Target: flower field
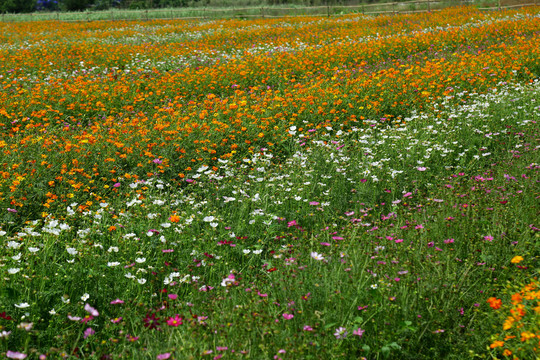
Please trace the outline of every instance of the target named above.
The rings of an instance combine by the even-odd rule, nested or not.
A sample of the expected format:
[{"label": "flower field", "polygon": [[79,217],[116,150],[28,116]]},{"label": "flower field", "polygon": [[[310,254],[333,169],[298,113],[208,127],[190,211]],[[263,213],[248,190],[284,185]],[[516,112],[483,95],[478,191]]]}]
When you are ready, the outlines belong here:
[{"label": "flower field", "polygon": [[540,340],[539,219],[540,7],[486,13],[462,6],[434,13],[391,16],[304,17],[274,20],[164,21],[0,24],[0,356],[14,359],[77,358],[102,359],[324,359],[536,359]]}]

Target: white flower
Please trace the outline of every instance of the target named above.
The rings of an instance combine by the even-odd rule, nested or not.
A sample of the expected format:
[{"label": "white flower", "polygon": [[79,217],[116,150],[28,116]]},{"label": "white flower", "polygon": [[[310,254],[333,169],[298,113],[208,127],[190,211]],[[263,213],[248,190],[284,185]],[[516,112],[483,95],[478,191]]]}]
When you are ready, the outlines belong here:
[{"label": "white flower", "polygon": [[120,262],[109,262],[108,261],[107,266],[112,267],[120,265]]},{"label": "white flower", "polygon": [[12,256],[12,259],[16,261],[20,260],[21,256],[21,253],[16,254],[18,255]]},{"label": "white flower", "polygon": [[25,303],[18,304],[14,304],[15,307],[20,308],[25,308],[30,307],[30,304],[29,304],[25,302]]},{"label": "white flower", "polygon": [[105,208],[110,204],[107,203],[100,203],[100,207]]},{"label": "white flower", "polygon": [[244,254],[248,254],[252,251],[248,249],[244,249],[243,252]]},{"label": "white flower", "polygon": [[3,236],[7,233],[5,231],[0,231],[0,236]]},{"label": "white flower", "polygon": [[253,253],[259,255],[257,254],[261,254],[263,250],[261,249],[257,250],[253,250]]},{"label": "white flower", "polygon": [[28,250],[33,253],[34,253],[40,250],[40,248],[34,247],[29,247]]},{"label": "white flower", "polygon": [[378,287],[378,285],[377,284],[373,284],[369,287],[371,287],[371,289],[377,289]]},{"label": "white flower", "polygon": [[320,254],[316,252],[311,252],[311,257],[316,260],[321,261],[319,260],[324,260],[324,257]]},{"label": "white flower", "polygon": [[208,216],[204,218],[203,221],[208,222],[212,222],[215,218],[214,216]]},{"label": "white flower", "polygon": [[9,241],[7,244],[7,246],[8,248],[17,249],[21,246],[21,243],[20,243],[13,241]]},{"label": "white flower", "polygon": [[129,279],[131,279],[135,278],[134,274],[133,276],[129,271],[126,275],[125,273],[125,277]]},{"label": "white flower", "polygon": [[137,258],[135,261],[138,263],[144,263],[146,260],[146,258]]},{"label": "white flower", "polygon": [[10,268],[9,270],[8,268],[8,273],[11,274],[15,274],[17,273],[22,269],[18,268]]},{"label": "white flower", "polygon": [[25,331],[30,331],[32,329],[33,325],[33,323],[31,323],[21,322],[17,327],[17,328],[27,330]]},{"label": "white flower", "polygon": [[115,251],[113,252],[118,252],[119,250],[119,248],[117,247],[111,247],[113,246],[109,247],[109,249],[107,250],[109,253]]},{"label": "white flower", "polygon": [[90,295],[88,293],[84,293],[82,297],[81,298],[82,301],[85,301],[90,298]]},{"label": "white flower", "polygon": [[78,253],[78,251],[74,248],[67,248],[66,251],[71,255],[77,255]]},{"label": "white flower", "polygon": [[211,222],[213,223],[210,223],[210,225],[212,228],[216,228],[219,224],[215,222]]},{"label": "white flower", "polygon": [[55,315],[56,315],[56,312],[54,308],[48,312],[50,313],[48,314]]},{"label": "white flower", "polygon": [[147,280],[145,278],[141,278],[136,280],[139,282],[137,283],[141,284],[145,284]]}]

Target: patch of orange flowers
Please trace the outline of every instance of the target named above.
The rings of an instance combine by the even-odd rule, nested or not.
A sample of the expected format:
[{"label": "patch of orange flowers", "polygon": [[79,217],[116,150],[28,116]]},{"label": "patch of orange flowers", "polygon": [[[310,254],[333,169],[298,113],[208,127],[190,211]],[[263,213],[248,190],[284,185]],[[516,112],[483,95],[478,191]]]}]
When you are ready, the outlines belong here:
[{"label": "patch of orange flowers", "polygon": [[535,277],[532,282],[526,285],[517,292],[513,293],[509,304],[503,304],[502,299],[489,298],[488,302],[492,308],[501,310],[501,315],[506,317],[503,323],[502,328],[503,332],[494,336],[498,338],[491,343],[490,348],[495,349],[500,348],[502,351],[502,355],[516,359],[533,359],[540,349],[540,282]]},{"label": "patch of orange flowers", "polygon": [[[124,179],[158,175],[169,182],[182,181],[188,168],[203,165],[214,166],[220,158],[239,161],[247,154],[263,147],[280,157],[284,142],[298,135],[308,136],[310,128],[326,132],[328,127],[348,130],[351,125],[360,126],[369,118],[397,125],[414,109],[429,109],[436,100],[460,92],[483,92],[503,81],[530,81],[540,70],[540,20],[537,8],[487,13],[465,7],[448,9],[436,13],[370,17],[355,15],[332,18],[306,17],[285,19],[227,20],[208,22],[162,21],[54,23],[46,22],[0,24],[0,154],[0,205],[17,209],[19,218],[30,218],[44,210],[53,213],[75,195],[78,202],[120,196]],[[298,129],[294,136],[288,130],[292,125]],[[45,196],[48,191],[57,197]]]}]

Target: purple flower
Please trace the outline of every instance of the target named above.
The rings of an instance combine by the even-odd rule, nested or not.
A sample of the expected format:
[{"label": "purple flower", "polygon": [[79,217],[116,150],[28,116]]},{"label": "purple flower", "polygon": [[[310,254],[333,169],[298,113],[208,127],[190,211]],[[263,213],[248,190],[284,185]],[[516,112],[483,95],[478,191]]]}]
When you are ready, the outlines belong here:
[{"label": "purple flower", "polygon": [[361,337],[362,337],[365,331],[366,330],[364,330],[359,327],[359,328],[353,331],[353,334],[358,336]]},{"label": "purple flower", "polygon": [[157,158],[152,161],[156,164],[162,164],[163,161],[161,159]]}]

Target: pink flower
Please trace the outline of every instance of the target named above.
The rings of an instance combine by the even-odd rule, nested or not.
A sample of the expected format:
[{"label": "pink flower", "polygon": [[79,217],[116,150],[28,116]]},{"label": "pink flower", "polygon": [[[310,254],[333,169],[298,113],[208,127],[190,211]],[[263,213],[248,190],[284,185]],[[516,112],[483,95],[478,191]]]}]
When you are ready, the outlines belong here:
[{"label": "pink flower", "polygon": [[168,294],[168,297],[172,300],[176,300],[178,297],[178,295],[176,294]]},{"label": "pink flower", "polygon": [[161,164],[163,161],[160,159],[157,158],[152,161],[156,164]]},{"label": "pink flower", "polygon": [[84,310],[86,310],[91,316],[95,317],[99,316],[99,312],[94,308],[89,305],[90,304],[85,304]]},{"label": "pink flower", "polygon": [[321,242],[320,244],[324,246],[331,246],[331,244],[327,242]]},{"label": "pink flower", "polygon": [[309,203],[310,205],[315,206],[321,204],[319,202],[313,201]]},{"label": "pink flower", "polygon": [[224,351],[228,350],[228,347],[224,346],[225,347],[217,346],[216,349],[218,351]]},{"label": "pink flower", "polygon": [[156,356],[156,359],[158,360],[162,360],[169,359],[171,355],[171,353],[162,353],[164,354],[160,354]]},{"label": "pink flower", "polygon": [[178,327],[178,326],[183,324],[183,320],[177,313],[174,317],[170,317],[167,321],[167,323],[169,326]]},{"label": "pink flower", "polygon": [[358,336],[361,337],[362,337],[365,331],[366,330],[364,330],[359,327],[359,328],[353,331],[353,334]]},{"label": "pink flower", "polygon": [[487,236],[486,237],[485,235],[484,240],[492,242],[494,238],[492,237],[494,236],[489,235]]},{"label": "pink flower", "polygon": [[117,188],[121,186],[121,184],[120,183],[116,183],[112,186],[116,188]]},{"label": "pink flower", "polygon": [[124,302],[124,301],[120,299],[117,299],[112,301],[109,303],[113,305],[116,304],[123,304]]},{"label": "pink flower", "polygon": [[304,331],[313,331],[313,328],[308,325],[305,325],[303,328]]},{"label": "pink flower", "polygon": [[417,167],[417,170],[422,172],[426,170],[428,168],[424,167]]},{"label": "pink flower", "polygon": [[116,317],[118,318],[111,319],[111,322],[116,324],[117,323],[121,322],[123,318],[121,317]]},{"label": "pink flower", "polygon": [[409,197],[413,194],[411,192],[407,192],[407,193],[402,196],[404,197]]},{"label": "pink flower", "polygon": [[27,355],[19,352],[15,352],[8,350],[6,354],[7,358],[14,359],[24,359],[28,356]]},{"label": "pink flower", "polygon": [[67,316],[69,320],[74,321],[79,321],[82,319],[79,317],[69,315]]},{"label": "pink flower", "polygon": [[84,331],[84,339],[85,339],[94,334],[95,334],[95,331],[91,328],[90,327],[88,328]]},{"label": "pink flower", "polygon": [[335,240],[342,240],[345,238],[338,236],[333,236],[332,239]]},{"label": "pink flower", "polygon": [[293,318],[295,316],[292,314],[285,313],[282,315],[284,319],[289,320]]}]

